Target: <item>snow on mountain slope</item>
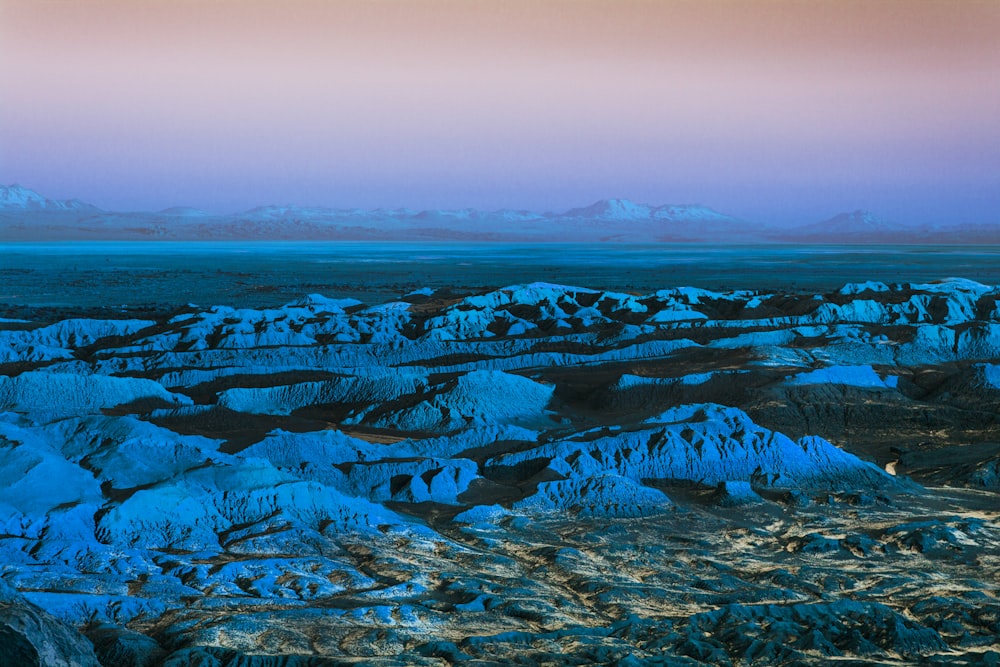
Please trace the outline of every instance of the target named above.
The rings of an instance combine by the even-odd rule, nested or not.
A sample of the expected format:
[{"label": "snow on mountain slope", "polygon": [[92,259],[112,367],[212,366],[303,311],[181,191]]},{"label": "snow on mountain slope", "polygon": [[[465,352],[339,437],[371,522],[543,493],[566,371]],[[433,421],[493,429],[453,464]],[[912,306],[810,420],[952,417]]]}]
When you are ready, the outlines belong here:
[{"label": "snow on mountain slope", "polygon": [[615,220],[632,220],[645,219],[650,217],[652,210],[649,206],[635,203],[626,199],[607,199],[598,201],[588,206],[571,209],[562,214],[566,217],[590,219]]},{"label": "snow on mountain slope", "polygon": [[95,207],[76,199],[58,201],[47,198],[30,189],[16,184],[8,186],[0,186],[0,210],[47,211],[73,211],[90,212],[99,210]]},{"label": "snow on mountain slope", "polygon": [[599,200],[587,206],[543,213],[505,208],[495,209],[336,208],[327,206],[268,205],[223,215],[177,205],[157,212],[106,212],[78,200],[55,201],[20,185],[0,186],[0,240],[277,240],[492,241],[525,242],[550,241],[659,243],[663,242],[741,244],[750,242],[891,243],[1000,243],[1000,232],[994,224],[957,224],[917,226],[888,221],[865,209],[842,213],[822,222],[785,229],[772,228],[764,221],[751,222],[699,205],[650,205],[619,198]]},{"label": "snow on mountain slope", "polygon": [[608,221],[628,221],[632,222],[647,220],[674,221],[678,222],[691,221],[736,223],[737,219],[717,212],[707,207],[692,205],[671,205],[653,206],[636,203],[626,199],[608,199],[598,201],[586,207],[572,208],[559,217]]},{"label": "snow on mountain slope", "polygon": [[406,241],[548,242],[685,243],[743,244],[755,242],[864,243],[953,243],[968,244],[1000,243],[1000,227],[987,223],[916,225],[891,222],[866,209],[842,213],[824,221],[785,229],[771,227],[767,221],[748,221],[699,205],[650,205],[619,198],[599,200],[587,206],[543,213],[509,208],[492,209],[338,208],[327,206],[267,205],[229,214],[217,214],[179,205],[156,212],[106,212],[78,200],[56,201],[17,184],[0,187],[0,240],[24,241],[109,240],[284,240],[334,241],[353,240]]},{"label": "snow on mountain slope", "polygon": [[[336,208],[321,206],[267,205],[223,216],[180,205],[155,212],[104,212],[78,201],[54,201],[19,185],[0,187],[0,213],[19,214],[0,228],[1,235],[15,240],[46,239],[146,240],[153,239],[223,239],[330,240],[345,239],[414,240],[545,241],[564,240],[570,233],[579,241],[608,240],[606,231],[581,229],[580,222],[616,223],[614,240],[657,241],[646,227],[651,223],[689,223],[724,224],[746,234],[753,232],[734,218],[701,206],[648,206],[621,199],[604,200],[560,213],[542,213],[504,208],[494,210],[464,209],[384,209]],[[702,239],[708,230],[687,226],[684,236],[688,240]],[[66,216],[75,213],[79,215],[75,220],[51,215]]]}]

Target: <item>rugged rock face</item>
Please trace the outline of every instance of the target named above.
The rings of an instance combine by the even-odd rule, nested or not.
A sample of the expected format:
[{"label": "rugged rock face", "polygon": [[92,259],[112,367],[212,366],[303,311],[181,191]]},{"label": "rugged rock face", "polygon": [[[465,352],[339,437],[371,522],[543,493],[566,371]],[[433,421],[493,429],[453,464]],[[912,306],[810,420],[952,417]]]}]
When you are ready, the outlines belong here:
[{"label": "rugged rock face", "polygon": [[155,667],[161,664],[167,654],[151,637],[106,623],[101,623],[87,630],[86,636],[92,641],[96,655],[102,665],[112,665],[116,667]]},{"label": "rugged rock face", "polygon": [[8,592],[0,591],[0,665],[15,667],[101,667],[91,643],[71,626],[57,619],[38,607]]},{"label": "rugged rock face", "polygon": [[0,605],[0,665],[324,665],[355,658],[379,665],[499,664],[825,664],[828,660],[989,664],[999,635],[1000,526],[997,509],[1000,290],[960,279],[921,285],[857,284],[823,295],[669,289],[642,296],[536,283],[454,298],[423,291],[378,307],[315,295],[274,309],[186,308],[144,319],[0,320],[0,577],[14,588]]}]

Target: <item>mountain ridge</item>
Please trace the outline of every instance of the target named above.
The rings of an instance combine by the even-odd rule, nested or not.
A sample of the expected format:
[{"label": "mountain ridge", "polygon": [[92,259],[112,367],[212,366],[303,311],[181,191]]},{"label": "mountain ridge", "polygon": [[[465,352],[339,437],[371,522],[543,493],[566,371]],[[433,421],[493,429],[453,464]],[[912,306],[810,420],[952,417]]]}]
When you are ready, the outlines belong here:
[{"label": "mountain ridge", "polygon": [[529,242],[718,243],[724,245],[755,243],[1000,243],[1000,225],[912,227],[888,220],[865,208],[841,213],[825,220],[781,229],[725,214],[700,204],[645,204],[622,198],[608,198],[560,212],[538,212],[508,208],[495,209],[338,208],[323,206],[265,205],[230,214],[217,214],[186,206],[175,206],[155,212],[107,211],[77,199],[55,201],[19,184],[0,186],[0,241],[99,240],[255,240],[486,241]]},{"label": "mountain ridge", "polygon": [[872,211],[865,209],[858,209],[851,212],[844,212],[822,221],[804,226],[800,229],[817,230],[834,229],[842,233],[883,232],[902,231],[906,229],[904,225],[882,217]]},{"label": "mountain ridge", "polygon": [[15,183],[9,186],[0,186],[0,209],[66,211],[99,211],[98,207],[75,198],[67,200],[54,200],[40,194],[35,191]]},{"label": "mountain ridge", "polygon": [[[468,207],[453,209],[374,208],[284,205],[271,204],[258,206],[227,214],[215,214],[192,206],[176,205],[157,211],[137,211],[132,213],[143,215],[189,216],[222,218],[243,217],[279,218],[294,216],[345,216],[398,217],[425,219],[439,217],[461,219],[494,217],[508,219],[594,218],[610,221],[648,219],[673,220],[714,220],[739,222],[740,219],[699,204],[671,204],[653,205],[635,202],[625,198],[610,198],[598,200],[586,206],[570,208],[562,212],[539,212],[505,207],[491,210]],[[54,200],[17,183],[8,186],[0,185],[0,210],[75,210],[104,211],[98,207],[78,199]],[[123,214],[121,210],[106,213]]]}]

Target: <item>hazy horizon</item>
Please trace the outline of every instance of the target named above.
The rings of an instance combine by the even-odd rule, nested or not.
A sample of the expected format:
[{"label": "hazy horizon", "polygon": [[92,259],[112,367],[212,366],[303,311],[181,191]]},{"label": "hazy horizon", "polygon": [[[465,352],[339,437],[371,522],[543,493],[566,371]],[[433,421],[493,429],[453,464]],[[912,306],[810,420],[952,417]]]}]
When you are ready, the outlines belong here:
[{"label": "hazy horizon", "polygon": [[[559,210],[519,209],[508,206],[486,209],[478,209],[474,207],[455,207],[435,209],[423,209],[403,206],[394,208],[382,207],[369,208],[342,206],[318,203],[304,204],[293,202],[274,202],[237,210],[217,211],[191,206],[182,202],[154,210],[116,210],[97,207],[101,211],[108,214],[142,216],[178,212],[188,210],[197,211],[213,218],[237,217],[243,214],[253,213],[256,209],[281,208],[338,212],[352,212],[356,211],[402,215],[440,212],[445,213],[461,212],[467,210],[486,215],[507,211],[552,217],[558,219],[577,209],[586,209],[605,202],[622,201],[651,209],[671,207],[709,210],[732,218],[736,221],[773,228],[777,231],[794,229],[846,216],[871,215],[878,221],[894,225],[906,225],[905,221],[889,219],[875,211],[859,209],[831,212],[823,219],[790,221],[776,223],[769,220],[741,218],[707,204],[684,202],[651,202],[635,201],[617,197],[607,197],[592,201],[579,203]],[[944,229],[963,226],[961,221],[943,221],[926,227]],[[61,203],[75,201],[94,207],[94,203],[79,196],[56,200],[50,197],[45,198]],[[19,183],[0,184],[0,188],[23,188],[44,197],[44,193]],[[27,208],[25,212],[39,212],[35,209]],[[81,209],[85,216],[88,209]],[[911,225],[916,229],[922,225]]]},{"label": "hazy horizon", "polygon": [[866,209],[906,225],[995,222],[1000,200],[1000,2],[779,0],[696,2],[523,0],[501,3],[389,0],[201,2],[86,0],[70,3],[3,0],[0,11],[0,83],[6,99],[0,110],[0,183],[18,183],[55,199],[79,198],[107,210],[153,211],[181,205],[225,214],[271,204],[328,207],[561,211],[610,197],[651,204],[700,204],[742,219],[785,225],[823,220],[840,212]]}]

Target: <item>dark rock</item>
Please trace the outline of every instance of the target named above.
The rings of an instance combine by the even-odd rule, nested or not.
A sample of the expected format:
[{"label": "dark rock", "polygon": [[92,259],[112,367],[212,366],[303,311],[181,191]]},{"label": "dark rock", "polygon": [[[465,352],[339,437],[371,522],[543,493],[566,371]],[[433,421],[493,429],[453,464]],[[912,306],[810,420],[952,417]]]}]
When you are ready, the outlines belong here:
[{"label": "dark rock", "polygon": [[86,635],[94,645],[94,651],[103,667],[153,667],[160,664],[166,653],[154,639],[140,633],[109,624],[100,624],[86,630]]},{"label": "dark rock", "polygon": [[0,667],[101,667],[90,642],[73,628],[32,604],[22,600],[0,601]]}]

